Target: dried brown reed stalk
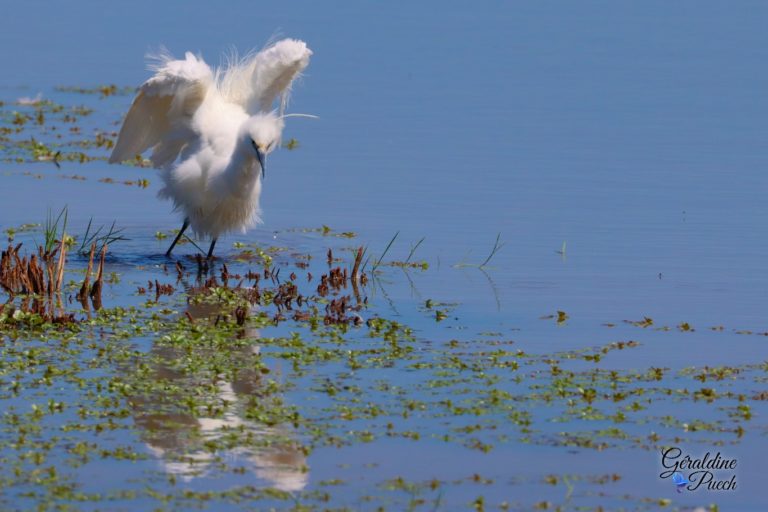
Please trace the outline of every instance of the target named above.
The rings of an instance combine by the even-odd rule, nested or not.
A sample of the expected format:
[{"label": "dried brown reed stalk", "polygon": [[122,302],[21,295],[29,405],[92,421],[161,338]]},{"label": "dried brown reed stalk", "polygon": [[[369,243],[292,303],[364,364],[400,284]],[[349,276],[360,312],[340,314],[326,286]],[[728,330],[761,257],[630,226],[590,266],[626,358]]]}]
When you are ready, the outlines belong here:
[{"label": "dried brown reed stalk", "polygon": [[[60,291],[61,287],[58,273],[54,273],[54,265],[53,260],[55,253],[43,253],[42,249],[38,250],[40,256],[20,257],[19,253],[22,243],[14,247],[10,245],[0,256],[0,285],[9,295],[12,300],[17,295],[48,295]],[[65,262],[66,254],[61,263]]]},{"label": "dried brown reed stalk", "polygon": [[106,244],[102,248],[96,279],[90,291],[90,297],[94,307],[97,310],[101,309],[102,305],[103,272],[106,254],[108,248]]},{"label": "dried brown reed stalk", "polygon": [[64,242],[64,240],[61,240],[59,248],[59,256],[57,264],[56,263],[55,279],[53,282],[54,286],[52,286],[52,293],[59,293],[62,287],[67,253],[67,246]]},{"label": "dried brown reed stalk", "polygon": [[24,296],[18,309],[25,313],[35,313],[46,321],[54,323],[66,323],[74,321],[74,316],[56,312],[53,299],[55,295],[57,307],[61,305],[61,294],[67,255],[67,245],[63,242],[59,242],[59,246],[52,251],[44,251],[43,247],[38,247],[37,255],[26,256],[22,257],[19,253],[22,244],[8,247],[0,256],[0,287],[5,290],[9,297],[7,307],[17,309],[14,305],[10,304],[16,296]]},{"label": "dried brown reed stalk", "polygon": [[92,272],[93,268],[93,264],[96,248],[96,243],[92,243],[90,251],[88,264],[83,283],[77,295],[78,300],[86,310],[88,306],[87,299],[89,294],[90,276]]},{"label": "dried brown reed stalk", "polygon": [[364,248],[362,246],[358,248],[356,253],[355,260],[353,266],[351,276],[352,274],[352,280],[356,283],[360,277],[359,270],[362,263],[363,256],[364,252]]}]

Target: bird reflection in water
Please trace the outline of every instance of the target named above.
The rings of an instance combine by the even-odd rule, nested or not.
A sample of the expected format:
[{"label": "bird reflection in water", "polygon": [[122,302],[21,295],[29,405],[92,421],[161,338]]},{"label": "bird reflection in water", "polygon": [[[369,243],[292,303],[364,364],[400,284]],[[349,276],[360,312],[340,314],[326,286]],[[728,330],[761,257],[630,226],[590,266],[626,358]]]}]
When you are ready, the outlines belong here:
[{"label": "bird reflection in water", "polygon": [[[169,390],[166,396],[157,395],[133,397],[134,419],[150,452],[160,460],[164,471],[184,481],[190,481],[211,475],[223,463],[229,468],[245,468],[270,487],[289,492],[302,490],[309,482],[306,455],[295,440],[290,425],[267,426],[243,417],[244,404],[263,389],[262,373],[258,364],[259,348],[256,344],[241,344],[231,350],[230,357],[238,359],[232,364],[239,369],[231,382],[223,379],[217,381],[215,395],[208,403],[224,404],[224,413],[207,416],[203,411],[196,415],[175,400],[175,389],[193,389],[203,383],[188,375],[174,369],[174,362],[188,356],[185,349],[155,343],[151,351],[155,364],[148,377],[165,385],[160,388]],[[186,314],[194,320],[210,321],[222,312],[216,305],[204,304],[188,304]],[[247,445],[231,446],[222,452],[209,449],[210,443],[234,433],[239,438],[247,440]],[[240,339],[255,340],[260,336],[258,330],[246,327],[239,334]]]}]

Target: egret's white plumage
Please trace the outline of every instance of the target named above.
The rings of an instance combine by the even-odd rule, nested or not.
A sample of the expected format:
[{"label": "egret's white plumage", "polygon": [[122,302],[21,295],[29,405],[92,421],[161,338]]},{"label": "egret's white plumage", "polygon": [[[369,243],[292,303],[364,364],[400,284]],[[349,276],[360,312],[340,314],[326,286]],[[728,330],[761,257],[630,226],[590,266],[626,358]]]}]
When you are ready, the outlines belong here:
[{"label": "egret's white plumage", "polygon": [[[165,186],[159,192],[160,197],[172,199],[176,209],[184,213],[184,226],[169,250],[168,255],[188,225],[199,235],[212,238],[210,256],[218,236],[234,230],[244,230],[258,222],[261,181],[264,175],[266,155],[279,146],[284,123],[284,112],[292,83],[307,66],[312,53],[303,41],[284,39],[241,61],[233,61],[216,73],[199,57],[187,52],[184,60],[175,60],[168,54],[160,55],[152,68],[156,74],[142,85],[126,117],[109,161],[113,163],[128,160],[151,148],[150,162],[159,169]],[[279,109],[273,111],[273,103],[279,99]]]}]

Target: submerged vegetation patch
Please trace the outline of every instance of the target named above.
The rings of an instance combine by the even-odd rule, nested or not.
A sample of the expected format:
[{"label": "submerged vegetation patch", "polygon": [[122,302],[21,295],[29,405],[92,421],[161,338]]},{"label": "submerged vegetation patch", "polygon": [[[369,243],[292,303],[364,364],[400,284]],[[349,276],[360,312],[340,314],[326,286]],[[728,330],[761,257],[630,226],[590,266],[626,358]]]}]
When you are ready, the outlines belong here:
[{"label": "submerged vegetation patch", "polygon": [[[491,506],[482,489],[519,484],[513,480],[499,482],[499,473],[418,482],[399,476],[383,480],[360,495],[343,479],[309,485],[315,452],[381,443],[444,445],[485,455],[521,443],[573,450],[652,450],[678,443],[724,446],[738,442],[754,428],[753,412],[766,402],[739,390],[765,382],[768,363],[732,367],[603,369],[614,353],[642,349],[644,343],[630,339],[565,351],[535,350],[519,340],[487,334],[468,339],[426,338],[405,324],[382,315],[371,302],[372,277],[360,272],[363,250],[354,251],[335,251],[344,257],[292,257],[289,249],[276,250],[270,259],[239,258],[208,263],[197,257],[137,273],[149,281],[132,289],[121,280],[102,284],[105,295],[129,295],[93,311],[76,305],[80,294],[74,282],[51,288],[69,311],[70,323],[12,308],[0,324],[0,377],[5,411],[0,421],[0,476],[7,501],[47,508],[69,503],[116,504],[136,501],[171,507],[206,506],[301,508],[356,499],[388,508],[434,509],[447,489],[477,492],[474,508]],[[504,500],[492,504],[503,509],[552,507],[575,502],[567,487],[592,476],[542,475],[535,485],[564,487],[558,498],[526,503]],[[8,299],[34,301],[46,296],[48,288],[21,288],[4,280]],[[131,478],[96,488],[81,476],[97,470]],[[186,483],[222,480],[232,481],[226,491],[191,488]],[[594,479],[588,484],[608,493],[622,475]],[[462,306],[429,300],[424,309],[454,311]],[[2,261],[24,261],[12,246]],[[567,315],[562,311],[552,317],[561,323]]]}]

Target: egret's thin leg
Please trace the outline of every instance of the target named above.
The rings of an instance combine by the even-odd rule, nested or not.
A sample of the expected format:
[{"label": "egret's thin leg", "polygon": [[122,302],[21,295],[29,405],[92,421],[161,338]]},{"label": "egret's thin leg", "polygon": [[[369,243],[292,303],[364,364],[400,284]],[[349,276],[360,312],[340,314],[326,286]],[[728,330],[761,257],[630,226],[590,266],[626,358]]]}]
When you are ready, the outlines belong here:
[{"label": "egret's thin leg", "polygon": [[185,218],[182,226],[179,232],[169,248],[166,253],[166,257],[170,257],[173,249],[177,243],[181,238],[183,234],[188,227],[190,223],[189,218]]},{"label": "egret's thin leg", "polygon": [[217,239],[215,238],[213,238],[210,245],[207,257],[207,259],[211,259],[213,254],[213,252]]}]

